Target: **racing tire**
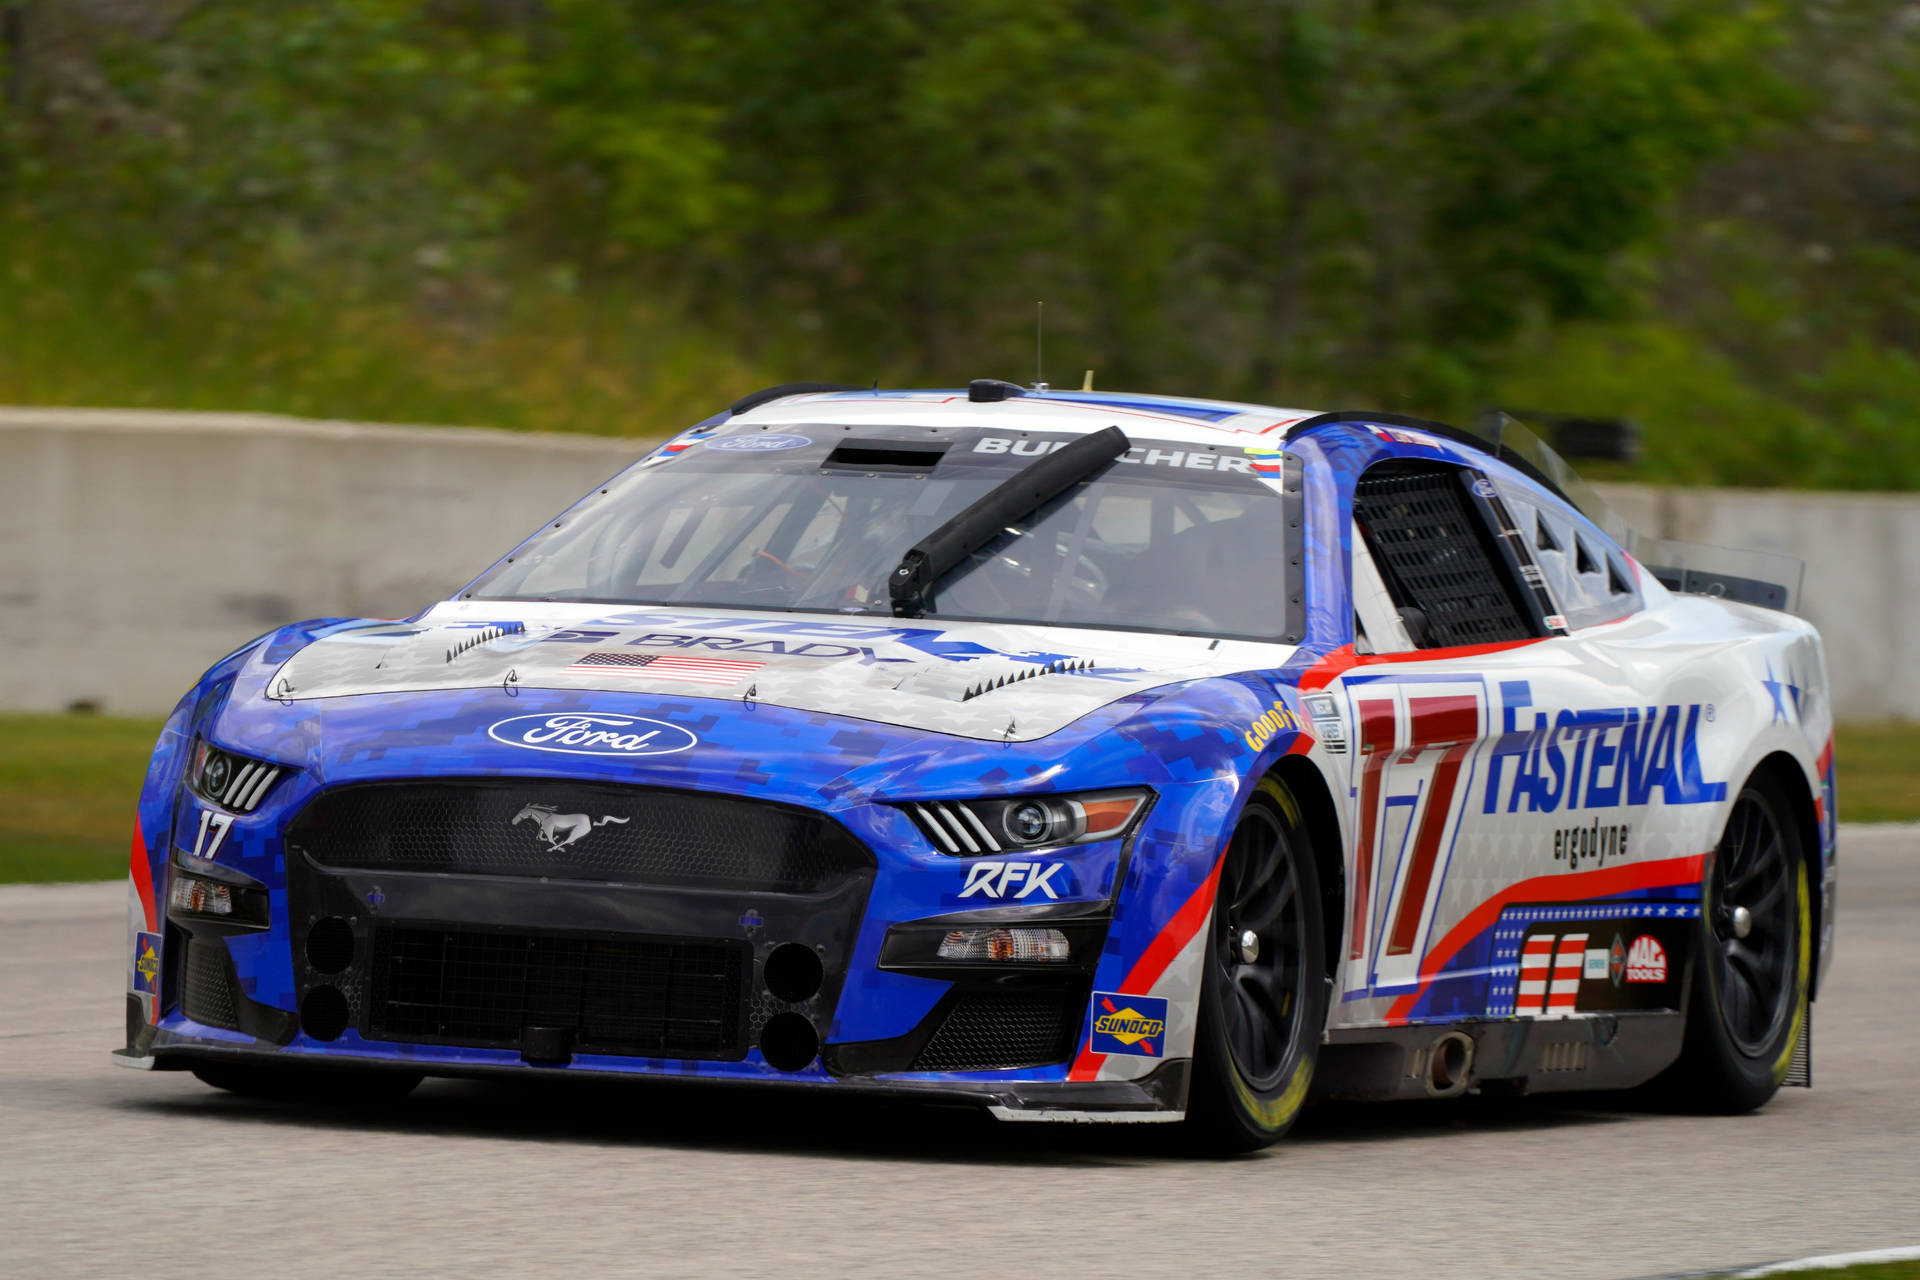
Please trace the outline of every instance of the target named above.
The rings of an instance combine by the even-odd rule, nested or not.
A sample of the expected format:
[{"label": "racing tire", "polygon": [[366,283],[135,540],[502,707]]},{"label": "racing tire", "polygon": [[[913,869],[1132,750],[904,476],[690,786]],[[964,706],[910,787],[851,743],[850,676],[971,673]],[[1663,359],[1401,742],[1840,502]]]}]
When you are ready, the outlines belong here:
[{"label": "racing tire", "polygon": [[1208,1154],[1242,1153],[1271,1145],[1292,1126],[1308,1094],[1326,1015],[1328,992],[1321,893],[1314,855],[1298,803],[1281,781],[1262,778],[1234,828],[1225,853],[1203,958],[1204,971],[1185,1137],[1190,1148]]},{"label": "racing tire", "polygon": [[1681,1057],[1659,1080],[1657,1090],[1678,1108],[1699,1113],[1736,1114],[1756,1109],[1772,1097],[1786,1076],[1809,1013],[1813,934],[1808,864],[1798,828],[1784,799],[1759,778],[1748,780],[1735,801],[1724,833],[1707,862],[1689,991],[1686,1034]]},{"label": "racing tire", "polygon": [[243,1097],[269,1101],[342,1105],[374,1105],[396,1102],[409,1095],[422,1081],[423,1075],[400,1071],[337,1069],[227,1062],[196,1063],[191,1069],[193,1075],[206,1084]]}]

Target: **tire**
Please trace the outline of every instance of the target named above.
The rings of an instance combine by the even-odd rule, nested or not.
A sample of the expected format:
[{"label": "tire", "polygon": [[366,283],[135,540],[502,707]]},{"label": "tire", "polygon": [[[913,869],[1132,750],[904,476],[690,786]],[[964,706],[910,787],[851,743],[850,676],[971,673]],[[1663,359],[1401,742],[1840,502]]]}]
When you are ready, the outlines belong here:
[{"label": "tire", "polygon": [[397,1071],[267,1065],[231,1062],[207,1062],[194,1065],[190,1070],[203,1083],[243,1097],[281,1102],[368,1105],[396,1102],[411,1093],[424,1079],[420,1074]]},{"label": "tire", "polygon": [[[1701,1113],[1735,1114],[1753,1110],[1772,1098],[1786,1075],[1809,1012],[1813,935],[1808,865],[1797,825],[1781,796],[1758,778],[1749,780],[1736,799],[1725,831],[1707,863],[1689,994],[1686,1035],[1681,1057],[1661,1080],[1669,1099],[1684,1109]],[[1747,932],[1741,935],[1736,908],[1747,911]]]},{"label": "tire", "polygon": [[[1311,1083],[1328,1001],[1321,895],[1315,860],[1298,804],[1280,781],[1262,778],[1236,825],[1222,861],[1219,885],[1203,958],[1204,974],[1185,1137],[1192,1148],[1217,1155],[1266,1147],[1282,1136],[1297,1118]],[[1243,949],[1240,936],[1250,930],[1257,946]]]}]

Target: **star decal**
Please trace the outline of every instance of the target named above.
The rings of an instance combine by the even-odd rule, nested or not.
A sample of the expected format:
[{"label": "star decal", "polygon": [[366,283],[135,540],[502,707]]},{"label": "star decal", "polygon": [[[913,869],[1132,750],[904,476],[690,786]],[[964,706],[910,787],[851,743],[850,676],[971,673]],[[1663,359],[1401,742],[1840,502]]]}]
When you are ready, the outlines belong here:
[{"label": "star decal", "polygon": [[1786,712],[1782,693],[1788,686],[1774,677],[1769,660],[1767,664],[1767,677],[1761,682],[1771,695],[1772,711],[1772,719],[1769,723],[1777,723],[1788,718]]},{"label": "star decal", "polygon": [[1802,688],[1799,684],[1794,682],[1794,675],[1789,663],[1786,686],[1791,695],[1796,719],[1802,718]]}]

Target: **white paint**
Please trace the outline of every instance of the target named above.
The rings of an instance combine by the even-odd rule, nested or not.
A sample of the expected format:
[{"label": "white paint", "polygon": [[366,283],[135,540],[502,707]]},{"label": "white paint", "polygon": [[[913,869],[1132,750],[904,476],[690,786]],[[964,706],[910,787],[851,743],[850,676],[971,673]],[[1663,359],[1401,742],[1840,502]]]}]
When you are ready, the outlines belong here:
[{"label": "white paint", "polygon": [[1914,1260],[1920,1260],[1920,1245],[1810,1257],[1767,1265],[1734,1273],[1730,1280],[1741,1280],[1795,1272]]}]

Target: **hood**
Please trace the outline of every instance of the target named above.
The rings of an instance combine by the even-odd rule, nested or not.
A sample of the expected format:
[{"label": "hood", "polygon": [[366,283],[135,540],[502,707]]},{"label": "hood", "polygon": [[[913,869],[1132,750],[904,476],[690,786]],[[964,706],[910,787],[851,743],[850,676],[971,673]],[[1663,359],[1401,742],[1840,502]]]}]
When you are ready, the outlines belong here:
[{"label": "hood", "polygon": [[992,741],[1024,741],[1046,736],[1128,695],[1182,681],[1283,665],[1291,646],[1132,632],[965,622],[839,621],[824,615],[670,611],[665,609],[465,601],[443,604],[406,623],[369,622],[336,630],[288,657],[265,682],[265,695],[281,703],[362,695],[498,688],[621,692],[759,703]]}]

